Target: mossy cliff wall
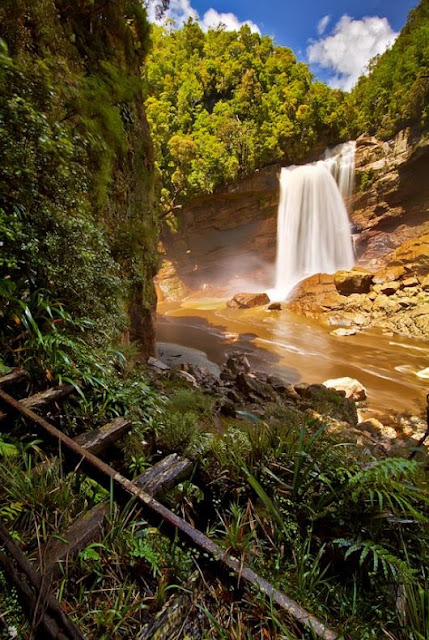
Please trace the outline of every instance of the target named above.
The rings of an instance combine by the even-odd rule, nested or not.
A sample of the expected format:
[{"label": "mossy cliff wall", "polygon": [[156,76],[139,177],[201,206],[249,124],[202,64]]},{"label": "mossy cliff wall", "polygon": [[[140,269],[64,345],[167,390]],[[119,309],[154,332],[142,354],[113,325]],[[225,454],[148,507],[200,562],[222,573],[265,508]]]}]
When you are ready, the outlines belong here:
[{"label": "mossy cliff wall", "polygon": [[152,146],[143,104],[141,72],[148,46],[149,34],[145,11],[138,0],[2,0],[0,11],[0,128],[3,152],[0,174],[0,230],[3,242],[0,277],[14,283],[17,296],[25,297],[32,290],[47,290],[51,297],[62,300],[75,315],[88,318],[112,338],[120,332],[127,339],[140,341],[143,354],[152,353],[154,346],[153,315],[156,301],[152,280],[156,267],[158,227],[155,212],[155,178]]}]

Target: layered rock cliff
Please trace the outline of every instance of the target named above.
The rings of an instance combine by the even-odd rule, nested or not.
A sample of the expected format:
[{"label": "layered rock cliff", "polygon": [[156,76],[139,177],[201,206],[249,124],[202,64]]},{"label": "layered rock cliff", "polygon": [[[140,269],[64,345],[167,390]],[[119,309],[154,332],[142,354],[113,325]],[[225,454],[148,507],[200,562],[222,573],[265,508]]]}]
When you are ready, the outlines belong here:
[{"label": "layered rock cliff", "polygon": [[[429,305],[427,282],[429,267],[429,141],[408,128],[389,142],[380,142],[374,138],[362,137],[356,143],[356,183],[351,216],[358,267],[370,273],[366,290],[352,289],[346,292],[338,285],[340,277],[322,274],[305,280],[296,291],[290,309],[330,324],[366,326],[383,326],[404,334],[425,336],[428,329]],[[268,167],[237,183],[220,189],[211,195],[193,200],[183,209],[179,233],[167,233],[163,238],[167,259],[158,279],[161,295],[178,300],[190,291],[199,290],[208,285],[217,288],[242,280],[266,287],[271,285],[276,249],[276,219],[279,193],[278,178],[279,166]],[[352,283],[355,274],[343,278]]]}]

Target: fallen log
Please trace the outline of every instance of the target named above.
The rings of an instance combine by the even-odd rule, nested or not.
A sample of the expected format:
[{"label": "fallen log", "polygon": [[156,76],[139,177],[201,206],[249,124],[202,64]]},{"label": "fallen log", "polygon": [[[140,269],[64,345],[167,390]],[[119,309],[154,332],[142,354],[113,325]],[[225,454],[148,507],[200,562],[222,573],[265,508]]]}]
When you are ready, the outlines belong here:
[{"label": "fallen log", "polygon": [[74,441],[88,451],[98,456],[102,451],[115,442],[128,432],[132,425],[130,421],[122,417],[119,417],[101,427],[80,435],[75,438]]},{"label": "fallen log", "polygon": [[132,496],[155,516],[179,533],[184,540],[208,554],[224,569],[231,571],[237,576],[238,583],[244,582],[256,587],[300,624],[310,629],[320,638],[327,640],[335,640],[339,637],[336,632],[330,629],[296,602],[274,587],[270,583],[223,549],[205,535],[164,506],[132,481],[126,478],[64,434],[51,424],[17,401],[0,389],[0,400],[12,409],[18,412],[34,423],[42,434],[57,442],[62,451],[67,451],[75,457],[83,470],[107,488],[115,487],[119,492],[128,497]]},{"label": "fallen log", "polygon": [[135,479],[134,482],[146,492],[155,497],[159,496],[166,492],[179,483],[190,476],[194,465],[192,461],[188,459],[180,457],[177,453],[173,453],[164,458]]},{"label": "fallen log", "polygon": [[[41,636],[59,640],[84,640],[84,637],[76,626],[68,617],[55,597],[49,593],[48,585],[42,576],[34,570],[29,561],[17,544],[10,536],[5,526],[0,523],[0,543],[15,562],[18,569],[16,569],[6,553],[0,553],[0,563],[8,578],[16,586],[25,607],[28,607],[32,622],[35,627],[43,629],[47,636]],[[20,576],[20,572],[26,577],[24,581]]]}]

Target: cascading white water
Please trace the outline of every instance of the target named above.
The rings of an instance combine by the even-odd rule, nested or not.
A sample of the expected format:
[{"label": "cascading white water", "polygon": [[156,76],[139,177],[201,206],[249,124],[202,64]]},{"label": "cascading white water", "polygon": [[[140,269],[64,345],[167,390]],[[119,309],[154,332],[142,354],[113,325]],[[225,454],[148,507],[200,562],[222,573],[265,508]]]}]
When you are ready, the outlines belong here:
[{"label": "cascading white water", "polygon": [[355,264],[348,216],[344,200],[349,199],[353,188],[354,162],[354,143],[347,143],[337,148],[321,161],[307,165],[282,168],[280,179],[281,190],[278,214],[276,279],[275,288],[269,292],[270,299],[285,299],[299,281],[315,273],[333,273],[338,270],[351,268]]}]

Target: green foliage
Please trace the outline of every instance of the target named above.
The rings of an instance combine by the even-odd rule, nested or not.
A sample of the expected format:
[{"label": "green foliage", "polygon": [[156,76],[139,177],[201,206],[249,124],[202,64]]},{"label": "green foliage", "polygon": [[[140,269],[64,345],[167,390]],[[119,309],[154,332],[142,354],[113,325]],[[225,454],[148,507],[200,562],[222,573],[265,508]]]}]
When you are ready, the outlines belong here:
[{"label": "green foliage", "polygon": [[313,80],[308,67],[297,60],[290,49],[274,45],[270,37],[253,34],[247,25],[236,32],[228,32],[221,29],[204,31],[190,19],[180,30],[153,27],[153,48],[148,60],[146,74],[148,95],[146,107],[163,184],[162,199],[165,210],[195,194],[211,192],[219,185],[230,182],[264,165],[278,161],[291,162],[304,157],[317,141],[336,142],[346,135],[346,107],[343,94]]},{"label": "green foliage", "polygon": [[368,77],[362,76],[351,94],[351,103],[357,116],[357,127],[359,132],[366,132],[385,139],[392,137],[401,129],[410,125],[418,125],[426,132],[429,127],[429,52],[427,44],[429,40],[429,0],[421,0],[420,4],[414,9],[410,11],[408,21],[390,50],[373,60],[370,66],[370,73]]},{"label": "green foliage", "polygon": [[[0,135],[2,142],[3,160],[0,167],[0,271],[1,321],[6,307],[8,327],[14,306],[26,305],[34,319],[33,300],[37,294],[50,307],[63,307],[85,332],[85,343],[110,344],[125,327],[125,313],[134,305],[133,323],[139,307],[152,308],[154,297],[152,279],[156,257],[157,226],[153,216],[154,183],[152,151],[144,113],[140,67],[148,47],[148,27],[145,11],[137,0],[120,0],[113,2],[79,0],[72,7],[62,0],[40,0],[36,2],[7,0],[0,7]],[[0,338],[2,346],[9,339],[1,322]]]}]

